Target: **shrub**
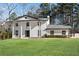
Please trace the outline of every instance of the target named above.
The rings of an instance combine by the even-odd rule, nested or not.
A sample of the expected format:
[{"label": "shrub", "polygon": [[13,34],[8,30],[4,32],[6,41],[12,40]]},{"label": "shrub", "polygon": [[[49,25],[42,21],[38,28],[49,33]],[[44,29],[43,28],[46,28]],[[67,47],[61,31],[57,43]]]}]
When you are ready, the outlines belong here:
[{"label": "shrub", "polygon": [[11,38],[12,37],[11,33],[6,31],[2,31],[0,34],[0,39],[5,40],[3,39]]},{"label": "shrub", "polygon": [[65,35],[49,35],[45,34],[45,35],[41,37],[46,38],[67,38],[67,36]]},{"label": "shrub", "polygon": [[67,38],[67,36],[65,35],[49,35],[46,37],[51,38]]}]

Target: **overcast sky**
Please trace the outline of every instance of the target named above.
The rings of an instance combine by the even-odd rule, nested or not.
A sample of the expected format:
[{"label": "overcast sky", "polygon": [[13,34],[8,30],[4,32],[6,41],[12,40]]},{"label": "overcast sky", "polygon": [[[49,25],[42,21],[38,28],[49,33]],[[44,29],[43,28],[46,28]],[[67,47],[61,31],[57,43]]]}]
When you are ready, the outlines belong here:
[{"label": "overcast sky", "polygon": [[[0,3],[0,12],[3,12],[3,14],[4,15],[0,16],[0,20],[4,19],[2,20],[4,20],[8,17],[8,13],[7,4],[5,3]],[[31,11],[32,6],[34,9],[34,10],[38,9],[40,4],[38,3],[26,3],[25,7],[26,9],[26,14],[30,9]],[[22,15],[22,8],[20,3],[17,3],[13,5],[17,5],[16,9],[14,10],[17,14],[18,16]],[[11,6],[10,6],[11,8],[13,7]]]}]

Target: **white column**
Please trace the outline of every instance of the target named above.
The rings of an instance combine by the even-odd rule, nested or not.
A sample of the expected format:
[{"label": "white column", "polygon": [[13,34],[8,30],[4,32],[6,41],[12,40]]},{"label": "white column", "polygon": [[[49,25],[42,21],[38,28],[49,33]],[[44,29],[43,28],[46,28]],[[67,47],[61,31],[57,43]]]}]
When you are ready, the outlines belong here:
[{"label": "white column", "polygon": [[48,26],[50,23],[50,16],[47,16],[47,21],[48,19],[47,24]]},{"label": "white column", "polygon": [[14,38],[14,31],[15,33],[14,29],[14,25],[13,23],[12,30],[12,38]]},{"label": "white column", "polygon": [[30,38],[31,36],[31,20],[30,22]]},{"label": "white column", "polygon": [[40,38],[41,36],[41,20],[40,22]]},{"label": "white column", "polygon": [[66,30],[66,32],[67,38],[69,34],[69,30]]},{"label": "white column", "polygon": [[21,24],[21,39],[22,37],[22,22]]}]

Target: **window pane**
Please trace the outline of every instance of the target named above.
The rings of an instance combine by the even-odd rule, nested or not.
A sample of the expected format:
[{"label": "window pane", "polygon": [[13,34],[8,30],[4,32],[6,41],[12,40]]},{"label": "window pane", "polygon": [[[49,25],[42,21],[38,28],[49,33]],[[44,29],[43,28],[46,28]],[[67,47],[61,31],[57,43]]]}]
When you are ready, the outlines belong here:
[{"label": "window pane", "polygon": [[39,29],[38,31],[38,38],[39,36]]},{"label": "window pane", "polygon": [[37,22],[37,23],[39,27],[39,22]]},{"label": "window pane", "polygon": [[37,25],[40,26],[41,26],[41,22],[37,22]]},{"label": "window pane", "polygon": [[62,35],[66,35],[66,31],[62,31]]},{"label": "window pane", "polygon": [[18,23],[16,23],[16,26],[18,26]]},{"label": "window pane", "polygon": [[18,30],[16,30],[15,33],[16,36],[18,36]]},{"label": "window pane", "polygon": [[28,23],[27,21],[26,26],[29,26],[29,22]]},{"label": "window pane", "polygon": [[27,17],[24,18],[27,19]]},{"label": "window pane", "polygon": [[54,35],[54,31],[50,31],[50,34]]},{"label": "window pane", "polygon": [[30,37],[30,30],[25,30],[25,37]]}]

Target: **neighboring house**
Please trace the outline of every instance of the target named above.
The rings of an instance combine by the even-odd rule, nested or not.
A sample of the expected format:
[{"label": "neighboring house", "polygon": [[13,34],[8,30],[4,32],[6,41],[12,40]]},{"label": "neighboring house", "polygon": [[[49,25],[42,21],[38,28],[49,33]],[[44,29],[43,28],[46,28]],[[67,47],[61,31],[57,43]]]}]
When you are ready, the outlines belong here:
[{"label": "neighboring house", "polygon": [[[70,26],[60,25],[50,25],[50,17],[49,16],[46,18],[39,18],[26,15],[22,16],[20,16],[15,19],[15,21],[11,21],[10,24],[11,22],[11,27],[10,27],[12,31],[12,38],[21,38],[34,37],[41,37],[45,35],[45,34],[50,35],[67,35],[67,37],[70,33],[71,26],[70,28]],[[8,22],[9,22],[9,21],[8,20]]]}]

